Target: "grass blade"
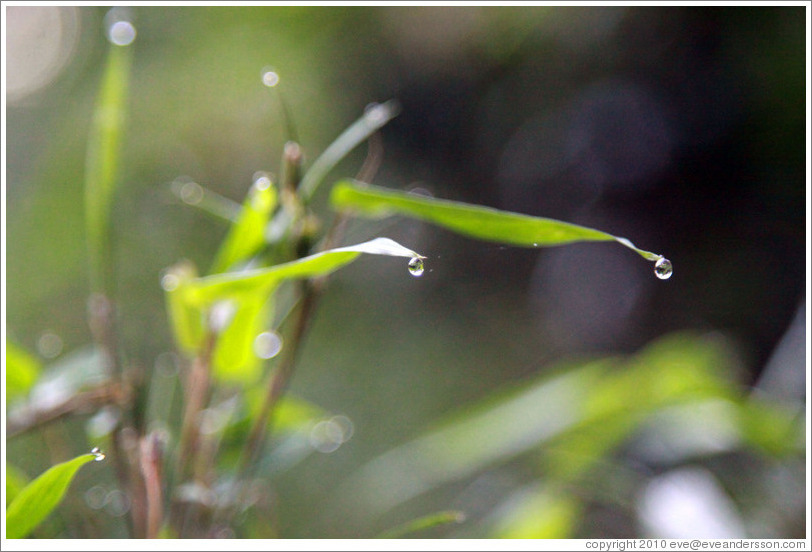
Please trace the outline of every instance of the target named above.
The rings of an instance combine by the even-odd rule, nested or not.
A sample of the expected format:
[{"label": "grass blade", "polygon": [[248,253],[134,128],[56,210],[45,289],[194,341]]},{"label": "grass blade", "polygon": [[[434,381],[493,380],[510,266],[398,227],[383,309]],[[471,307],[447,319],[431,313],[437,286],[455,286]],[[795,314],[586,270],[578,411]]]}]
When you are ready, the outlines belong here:
[{"label": "grass blade", "polygon": [[524,247],[554,246],[586,241],[615,241],[631,249],[649,261],[659,261],[663,256],[636,247],[628,240],[595,229],[547,218],[537,217],[454,201],[425,197],[371,185],[348,179],[340,181],[333,187],[330,200],[334,209],[348,211],[358,216],[373,218],[382,218],[394,215],[402,215],[425,221],[473,238]]},{"label": "grass blade", "polygon": [[368,108],[364,115],[344,131],[321,155],[304,175],[300,187],[300,194],[305,202],[311,197],[319,185],[330,171],[351,151],[398,114],[399,108],[397,102],[391,100],[382,104],[378,104]]},{"label": "grass blade", "polygon": [[390,539],[401,538],[407,535],[435,527],[443,525],[462,523],[465,519],[465,514],[460,511],[443,511],[435,513],[410,521],[386,531],[380,534],[377,538],[384,539]]},{"label": "grass blade", "polygon": [[79,468],[85,464],[98,458],[93,454],[85,454],[66,462],[54,465],[20,491],[8,508],[6,518],[7,538],[12,539],[24,538],[52,512],[62,499]]},{"label": "grass blade", "polygon": [[109,215],[115,189],[119,162],[119,153],[125,119],[131,60],[130,48],[111,45],[101,83],[88,142],[85,181],[85,219],[91,270],[91,284],[94,291],[107,292],[110,285],[111,273]]}]

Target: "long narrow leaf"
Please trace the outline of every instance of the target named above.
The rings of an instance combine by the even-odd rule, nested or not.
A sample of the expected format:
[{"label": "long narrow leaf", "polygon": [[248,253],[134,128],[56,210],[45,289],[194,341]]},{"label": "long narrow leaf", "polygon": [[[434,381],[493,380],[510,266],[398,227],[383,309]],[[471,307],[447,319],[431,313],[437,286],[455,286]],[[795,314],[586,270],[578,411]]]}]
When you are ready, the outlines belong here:
[{"label": "long narrow leaf", "polygon": [[731,360],[717,341],[686,333],[663,337],[628,359],[607,357],[552,369],[555,375],[549,375],[458,413],[432,430],[385,453],[367,464],[337,490],[335,508],[354,509],[346,501],[362,501],[375,511],[384,511],[444,484],[455,481],[543,446],[548,453],[544,472],[561,481],[576,479],[610,452],[657,410],[676,405],[695,403],[712,397],[728,398],[736,396],[735,388],[722,378]]},{"label": "long narrow leaf", "polygon": [[46,471],[20,491],[8,508],[6,517],[7,537],[11,539],[24,538],[51,513],[56,506],[60,503],[66,491],[80,467],[98,458],[93,454],[85,454],[70,460],[53,466]]},{"label": "long narrow leaf", "polygon": [[432,223],[469,237],[523,247],[553,246],[585,241],[615,241],[633,250],[649,261],[659,261],[663,256],[636,247],[628,240],[595,229],[547,218],[537,217],[459,202],[426,197],[366,184],[352,180],[342,180],[333,187],[330,200],[335,209],[349,211],[356,215],[374,218],[382,218],[394,215],[402,215]]},{"label": "long narrow leaf", "polygon": [[465,514],[460,511],[443,511],[427,515],[417,519],[410,521],[381,533],[377,538],[384,539],[392,539],[399,538],[435,527],[445,525],[462,523],[465,519]]},{"label": "long narrow leaf", "polygon": [[300,187],[300,195],[306,201],[312,196],[318,186],[332,169],[339,162],[351,151],[398,114],[399,107],[396,101],[391,100],[382,104],[375,105],[368,108],[364,115],[344,131],[321,155],[304,175]]},{"label": "long narrow leaf", "polygon": [[207,331],[212,329],[212,312],[230,311],[222,327],[214,328],[218,333],[213,359],[215,377],[233,381],[252,382],[261,362],[253,350],[253,342],[257,335],[266,330],[273,307],[273,295],[281,283],[287,280],[312,278],[324,276],[350,263],[363,253],[414,258],[424,258],[417,253],[387,238],[377,238],[368,242],[326,251],[286,263],[265,268],[195,278],[188,265],[180,265],[168,273],[172,284],[165,287],[168,293],[168,305],[177,341],[189,354],[197,354]]},{"label": "long narrow leaf", "polygon": [[125,118],[131,59],[131,53],[128,47],[111,45],[108,55],[93,118],[87,149],[85,183],[85,219],[93,287],[95,291],[106,291],[110,283],[109,221],[110,207],[115,190],[119,161],[119,152]]}]

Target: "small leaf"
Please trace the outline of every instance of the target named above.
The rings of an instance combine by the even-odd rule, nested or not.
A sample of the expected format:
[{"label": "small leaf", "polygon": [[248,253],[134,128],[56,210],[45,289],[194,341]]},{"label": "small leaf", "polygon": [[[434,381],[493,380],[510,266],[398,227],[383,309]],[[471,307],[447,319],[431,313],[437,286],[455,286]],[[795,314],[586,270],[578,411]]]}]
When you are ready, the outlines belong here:
[{"label": "small leaf", "polygon": [[66,462],[54,465],[20,491],[8,508],[6,517],[7,537],[11,539],[24,538],[51,513],[60,502],[78,470],[83,465],[96,459],[95,454],[85,454]]},{"label": "small leaf", "polygon": [[305,201],[309,199],[326,176],[346,155],[376,131],[397,115],[399,111],[398,103],[391,100],[382,104],[377,104],[368,108],[364,115],[349,127],[329,146],[325,150],[304,175],[301,182],[299,190],[301,196]]},{"label": "small leaf", "polygon": [[646,259],[657,262],[662,256],[636,247],[628,240],[597,230],[557,220],[498,210],[493,208],[421,196],[371,185],[351,180],[342,180],[333,187],[330,200],[335,209],[349,211],[356,215],[374,218],[382,218],[394,215],[402,215],[432,223],[469,237],[523,247],[553,246],[585,241],[615,241],[633,250]]},{"label": "small leaf", "polygon": [[6,383],[7,399],[12,400],[18,397],[25,396],[29,391],[37,379],[41,371],[41,367],[38,361],[31,355],[11,341],[7,339],[6,344]]},{"label": "small leaf", "polygon": [[233,310],[230,320],[218,333],[213,359],[214,375],[225,380],[251,382],[256,377],[260,362],[253,350],[253,342],[257,335],[265,330],[273,310],[273,295],[282,282],[292,279],[304,279],[325,276],[355,260],[361,253],[415,258],[423,256],[387,238],[377,238],[367,242],[326,251],[286,263],[265,268],[194,278],[188,266],[182,265],[167,273],[172,276],[171,286],[166,286],[170,314],[178,343],[190,354],[196,354],[202,344],[211,312],[218,305],[229,304]]},{"label": "small leaf", "polygon": [[236,221],[231,227],[220,247],[210,273],[220,273],[225,271],[254,254],[262,247],[265,241],[265,227],[277,204],[277,192],[273,184],[266,178],[260,178],[251,187],[247,195],[240,214]]},{"label": "small leaf", "polygon": [[376,538],[385,539],[390,539],[401,538],[407,535],[435,527],[445,525],[462,523],[465,519],[465,514],[460,511],[443,511],[435,513],[410,521],[386,531],[382,533]]}]

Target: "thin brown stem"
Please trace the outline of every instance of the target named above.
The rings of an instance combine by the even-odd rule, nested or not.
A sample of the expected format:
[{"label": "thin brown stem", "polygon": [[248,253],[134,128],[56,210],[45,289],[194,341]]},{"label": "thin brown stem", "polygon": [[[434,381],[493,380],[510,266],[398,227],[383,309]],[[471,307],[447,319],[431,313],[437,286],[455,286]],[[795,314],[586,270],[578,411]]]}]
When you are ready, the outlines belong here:
[{"label": "thin brown stem", "polygon": [[199,415],[206,404],[210,387],[210,365],[216,339],[215,334],[211,331],[206,338],[200,354],[193,361],[185,384],[186,398],[180,438],[178,462],[176,471],[181,480],[185,477],[188,467],[189,460],[197,449],[199,436]]},{"label": "thin brown stem", "polygon": [[117,383],[107,382],[98,386],[68,397],[63,401],[46,409],[38,409],[34,407],[29,407],[10,414],[6,424],[7,438],[11,438],[65,418],[72,415],[80,415],[94,412],[105,406],[122,406],[128,403],[131,390],[127,387]]},{"label": "thin brown stem", "polygon": [[163,457],[163,444],[158,434],[152,433],[140,441],[140,465],[146,488],[146,516],[147,520],[146,537],[152,539],[157,538],[161,527],[163,516],[162,487],[162,476],[161,469]]}]

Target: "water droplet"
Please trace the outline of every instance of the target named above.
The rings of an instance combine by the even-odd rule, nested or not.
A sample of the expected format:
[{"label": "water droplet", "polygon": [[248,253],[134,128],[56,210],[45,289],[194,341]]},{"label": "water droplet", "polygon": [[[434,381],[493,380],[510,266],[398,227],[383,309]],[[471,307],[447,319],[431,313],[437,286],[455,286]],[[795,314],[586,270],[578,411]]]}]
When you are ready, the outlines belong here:
[{"label": "water droplet", "polygon": [[272,176],[268,173],[263,171],[259,171],[254,174],[253,185],[256,189],[261,190],[265,190],[270,188],[272,184]]},{"label": "water droplet", "polygon": [[135,40],[136,34],[136,30],[130,19],[130,15],[126,8],[112,8],[105,16],[105,25],[108,40],[113,44],[119,46],[126,46],[130,44]]},{"label": "water droplet", "polygon": [[268,331],[259,334],[255,339],[253,345],[255,354],[260,358],[265,359],[270,359],[278,355],[282,348],[282,339],[276,332]]},{"label": "water droplet", "polygon": [[265,86],[270,87],[277,86],[280,80],[279,75],[275,71],[267,67],[262,69],[262,81]]},{"label": "water droplet", "polygon": [[172,272],[168,272],[162,276],[161,281],[161,286],[164,291],[170,292],[175,290],[180,284],[180,279],[178,275]]},{"label": "water droplet", "polygon": [[424,264],[422,259],[418,257],[412,257],[408,264],[408,269],[411,275],[416,277],[420,277],[424,272]]},{"label": "water droplet", "polygon": [[672,263],[667,259],[662,257],[656,261],[654,268],[654,272],[657,277],[664,280],[668,279],[672,276],[673,272],[673,268]]},{"label": "water droplet", "polygon": [[63,341],[59,336],[52,332],[46,330],[40,337],[37,342],[37,350],[45,359],[52,359],[58,357],[63,348]]},{"label": "water droplet", "polygon": [[95,457],[95,461],[98,462],[103,461],[106,457],[105,453],[102,452],[98,447],[94,447],[91,451],[91,452]]}]

